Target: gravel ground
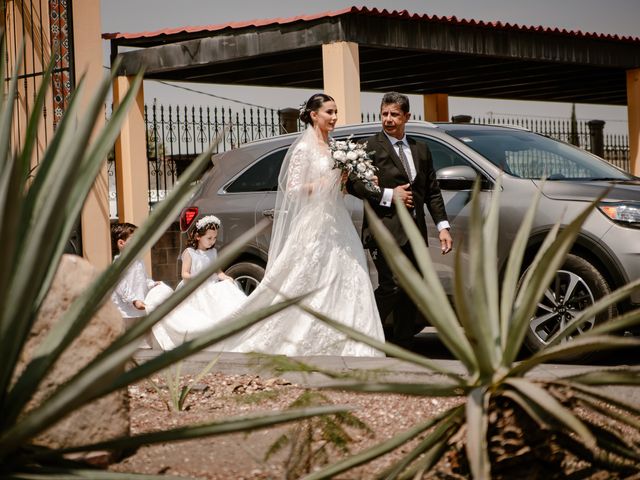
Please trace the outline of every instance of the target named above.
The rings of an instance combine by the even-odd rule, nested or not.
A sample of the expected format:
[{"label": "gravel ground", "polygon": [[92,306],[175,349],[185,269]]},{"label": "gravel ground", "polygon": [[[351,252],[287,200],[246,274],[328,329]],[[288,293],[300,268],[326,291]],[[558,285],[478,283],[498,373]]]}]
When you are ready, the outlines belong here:
[{"label": "gravel ground", "polygon": [[[170,394],[162,375],[130,386],[131,434],[136,434],[225,419],[232,417],[286,409],[306,392],[322,393],[332,404],[352,406],[354,414],[367,428],[353,426],[344,428],[350,437],[347,447],[352,454],[365,450],[458,403],[458,399],[429,398],[392,394],[365,394],[328,390],[306,390],[281,378],[263,378],[252,375],[231,375],[212,373],[199,380],[187,397],[182,412],[169,407]],[[109,467],[113,471],[225,480],[264,479],[297,479],[304,475],[292,465],[292,446],[288,445],[265,460],[266,453],[282,435],[294,436],[298,424],[291,424],[245,433],[239,433],[140,448],[132,455]],[[624,477],[605,471],[590,469],[567,454],[562,471],[550,471],[536,464],[531,468],[519,469],[517,477],[510,473],[498,477],[506,480],[510,478],[551,480],[568,478],[598,480],[626,478],[640,480],[640,474]],[[372,462],[348,471],[335,479],[373,479],[412,448],[419,440],[413,441]],[[429,479],[456,480],[467,478],[454,473],[459,458],[450,452],[438,465],[435,472],[424,477]],[[344,457],[346,453],[330,447],[325,460],[332,463]],[[193,377],[184,374],[181,382],[193,384]],[[317,439],[321,430],[316,424],[312,430]],[[309,443],[294,441],[296,449]],[[317,441],[312,444],[317,448],[323,442]],[[638,431],[631,432],[636,439]]]},{"label": "gravel ground", "polygon": [[[183,411],[178,412],[168,407],[169,393],[161,377],[153,378],[160,391],[148,380],[130,387],[131,433],[136,434],[261,412],[281,410],[290,406],[305,390],[282,379],[276,378],[266,379],[249,375],[225,375],[217,373],[204,376],[188,396]],[[265,429],[246,434],[242,433],[140,448],[136,453],[109,468],[114,471],[188,476],[206,479],[258,479],[285,478],[285,467],[290,449],[286,448],[264,461],[268,448],[284,433],[289,435],[294,427],[290,425]],[[354,413],[370,430],[347,428],[352,440],[347,447],[353,453],[361,451],[410,427],[418,420],[433,416],[457,402],[450,399],[428,399],[392,394],[364,394],[326,390],[322,392],[333,404],[354,406]],[[341,479],[354,479],[371,478],[393,462],[408,446],[398,451],[342,475]],[[331,461],[343,458],[343,454],[334,449],[330,454]],[[190,376],[184,376],[183,381],[190,381]]]}]

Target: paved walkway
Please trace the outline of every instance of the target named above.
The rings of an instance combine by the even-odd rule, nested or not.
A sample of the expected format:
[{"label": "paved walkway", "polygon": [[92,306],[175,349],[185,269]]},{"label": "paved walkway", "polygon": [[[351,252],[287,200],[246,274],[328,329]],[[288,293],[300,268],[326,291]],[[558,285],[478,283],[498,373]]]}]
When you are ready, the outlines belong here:
[{"label": "paved walkway", "polygon": [[[298,357],[296,359],[312,367],[312,372],[275,372],[271,359],[259,355],[227,352],[221,353],[204,351],[190,357],[183,362],[182,371],[186,373],[198,373],[215,358],[218,357],[211,371],[229,374],[253,374],[268,378],[278,376],[300,385],[312,387],[319,387],[337,383],[317,370],[345,373],[358,373],[358,378],[366,377],[371,380],[375,379],[402,382],[433,382],[441,376],[420,366],[389,357],[379,358],[328,356]],[[599,366],[544,364],[533,370],[530,375],[539,378],[556,378],[608,367]],[[606,387],[608,393],[617,394],[626,400],[640,404],[640,387]],[[465,372],[460,362],[448,359],[436,359],[435,362],[453,371]],[[143,361],[158,355],[160,350],[138,350],[136,360]]]}]

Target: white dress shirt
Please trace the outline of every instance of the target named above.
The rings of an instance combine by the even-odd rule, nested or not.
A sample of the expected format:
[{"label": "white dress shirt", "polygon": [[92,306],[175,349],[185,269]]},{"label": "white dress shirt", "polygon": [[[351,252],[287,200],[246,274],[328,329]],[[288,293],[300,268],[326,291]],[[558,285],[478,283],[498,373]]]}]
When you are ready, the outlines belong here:
[{"label": "white dress shirt", "polygon": [[[411,150],[408,143],[406,135],[399,139],[392,137],[385,132],[383,132],[390,142],[395,150],[395,153],[400,157],[399,149],[403,147],[403,152],[407,160],[410,172],[406,172],[409,174],[411,182],[414,180],[417,173]],[[393,189],[389,188],[385,188],[380,203],[381,206],[389,207],[392,205],[393,197]],[[437,224],[437,229],[440,231],[446,228],[450,228],[449,222],[445,220]],[[402,141],[401,145],[397,144]]]}]

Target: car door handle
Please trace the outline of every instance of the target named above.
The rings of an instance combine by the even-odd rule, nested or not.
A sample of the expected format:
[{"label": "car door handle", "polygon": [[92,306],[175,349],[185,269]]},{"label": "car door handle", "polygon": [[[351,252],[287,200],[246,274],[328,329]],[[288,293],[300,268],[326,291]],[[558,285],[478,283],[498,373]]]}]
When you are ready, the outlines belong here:
[{"label": "car door handle", "polygon": [[274,217],[274,209],[267,209],[262,211],[263,216],[268,217],[270,217],[272,220]]}]

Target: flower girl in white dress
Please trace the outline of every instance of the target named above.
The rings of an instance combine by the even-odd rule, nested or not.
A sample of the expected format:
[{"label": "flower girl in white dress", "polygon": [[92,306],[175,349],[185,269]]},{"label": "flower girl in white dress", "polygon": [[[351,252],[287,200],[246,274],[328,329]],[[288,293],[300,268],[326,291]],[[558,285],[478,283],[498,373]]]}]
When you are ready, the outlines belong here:
[{"label": "flower girl in white dress", "polygon": [[[245,301],[247,297],[237,286],[231,277],[220,271],[209,278],[173,311],[153,327],[153,335],[163,350],[169,350],[219,324],[220,320],[239,308]],[[214,247],[221,223],[219,219],[213,215],[208,215],[198,220],[189,235],[189,246],[182,254],[182,279],[177,289],[213,262],[217,257],[217,251]],[[145,299],[148,310],[152,310],[169,296],[172,292],[168,286],[163,284],[151,290]]]}]

